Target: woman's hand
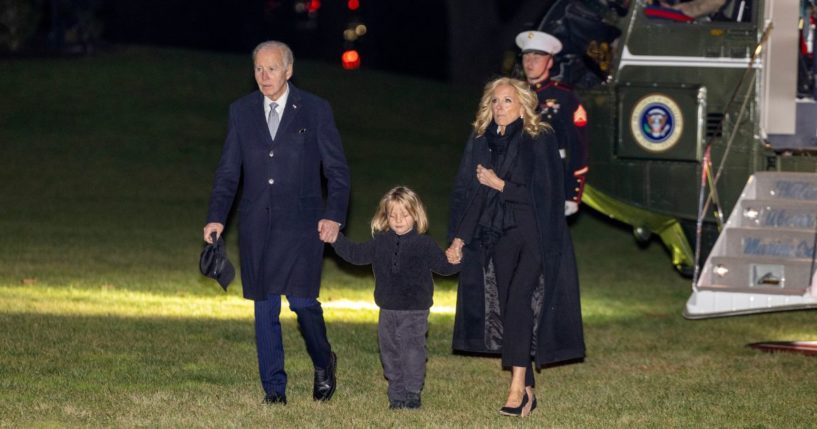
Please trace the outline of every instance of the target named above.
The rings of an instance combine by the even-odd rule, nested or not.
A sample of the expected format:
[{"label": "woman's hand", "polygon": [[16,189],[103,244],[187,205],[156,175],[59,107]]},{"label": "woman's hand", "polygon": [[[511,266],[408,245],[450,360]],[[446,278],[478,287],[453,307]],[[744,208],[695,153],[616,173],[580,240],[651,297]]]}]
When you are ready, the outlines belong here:
[{"label": "woman's hand", "polygon": [[499,178],[496,174],[492,169],[488,169],[484,167],[480,164],[478,164],[476,170],[476,177],[480,184],[487,186],[500,192],[502,192],[505,185],[505,181]]},{"label": "woman's hand", "polygon": [[447,259],[450,264],[459,264],[462,260],[462,250],[464,243],[462,239],[456,238],[452,241],[450,246],[445,252]]}]

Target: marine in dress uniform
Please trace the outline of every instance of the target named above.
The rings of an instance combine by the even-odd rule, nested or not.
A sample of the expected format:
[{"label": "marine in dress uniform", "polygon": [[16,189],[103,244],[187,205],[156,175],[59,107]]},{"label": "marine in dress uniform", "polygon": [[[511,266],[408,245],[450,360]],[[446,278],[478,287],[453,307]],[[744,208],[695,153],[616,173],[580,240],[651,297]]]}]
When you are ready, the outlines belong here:
[{"label": "marine in dress uniform", "polygon": [[522,51],[524,71],[529,84],[536,93],[539,101],[539,110],[544,121],[551,125],[554,130],[565,169],[565,216],[576,213],[580,203],[588,169],[587,162],[588,155],[586,131],[587,115],[585,110],[572,88],[565,84],[550,79],[550,69],[553,65],[553,56],[562,50],[562,44],[558,39],[547,33],[536,31],[526,31],[517,35],[516,44]]}]

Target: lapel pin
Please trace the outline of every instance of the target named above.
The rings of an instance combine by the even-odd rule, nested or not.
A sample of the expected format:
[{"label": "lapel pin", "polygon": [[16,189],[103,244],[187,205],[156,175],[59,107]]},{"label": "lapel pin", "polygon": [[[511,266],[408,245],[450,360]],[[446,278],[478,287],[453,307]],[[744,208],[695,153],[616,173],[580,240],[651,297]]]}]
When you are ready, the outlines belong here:
[{"label": "lapel pin", "polygon": [[305,128],[303,128],[298,131],[299,134],[305,134],[307,131],[307,129]]}]

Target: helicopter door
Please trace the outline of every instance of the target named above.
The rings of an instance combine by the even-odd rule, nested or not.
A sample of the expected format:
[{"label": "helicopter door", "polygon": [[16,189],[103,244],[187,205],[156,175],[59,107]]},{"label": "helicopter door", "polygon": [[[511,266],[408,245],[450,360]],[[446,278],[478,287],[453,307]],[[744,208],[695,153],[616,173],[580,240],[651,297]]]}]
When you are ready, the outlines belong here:
[{"label": "helicopter door", "polygon": [[761,98],[761,129],[766,134],[794,134],[796,130],[796,100],[797,78],[797,52],[799,32],[797,27],[799,18],[798,13],[798,2],[792,1],[774,1],[766,3],[765,20],[773,24],[773,29],[766,48],[763,52],[763,72]]},{"label": "helicopter door", "polygon": [[620,112],[616,155],[621,158],[653,159],[697,162],[701,160],[706,112],[706,89],[701,86],[689,88],[665,86],[628,85],[619,85],[618,94]]}]

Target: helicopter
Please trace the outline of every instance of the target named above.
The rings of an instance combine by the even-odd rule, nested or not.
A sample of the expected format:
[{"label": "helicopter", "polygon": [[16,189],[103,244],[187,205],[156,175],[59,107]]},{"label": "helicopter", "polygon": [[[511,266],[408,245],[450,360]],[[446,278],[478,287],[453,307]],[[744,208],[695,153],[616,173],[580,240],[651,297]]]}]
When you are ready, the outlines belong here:
[{"label": "helicopter", "polygon": [[813,0],[724,0],[716,12],[696,17],[687,16],[663,2],[642,0],[556,0],[535,29],[554,34],[566,47],[556,58],[553,78],[574,86],[588,114],[589,170],[582,203],[632,228],[635,239],[644,243],[656,234],[667,248],[679,273],[693,278],[693,292],[683,314],[690,319],[817,307],[815,256],[817,252],[817,134],[817,104],[815,100],[814,19],[817,9]]}]

